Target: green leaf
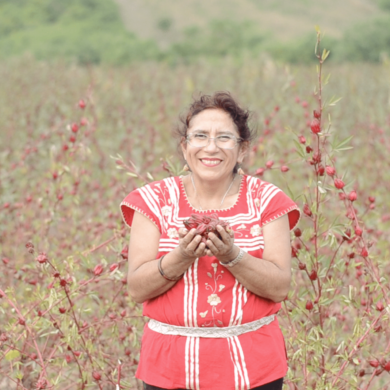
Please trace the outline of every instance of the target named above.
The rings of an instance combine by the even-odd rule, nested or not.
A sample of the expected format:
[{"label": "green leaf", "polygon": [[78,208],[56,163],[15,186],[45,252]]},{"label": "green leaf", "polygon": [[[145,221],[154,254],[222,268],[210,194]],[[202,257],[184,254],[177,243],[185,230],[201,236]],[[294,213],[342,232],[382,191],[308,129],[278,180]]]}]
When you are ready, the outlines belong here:
[{"label": "green leaf", "polygon": [[330,100],[328,104],[330,106],[335,106],[337,102],[339,102],[342,98],[343,97],[336,98],[334,95]]},{"label": "green leaf", "polygon": [[305,152],[303,146],[298,141],[294,139],[293,141],[297,149],[297,153],[298,153],[300,157],[305,158]]},{"label": "green leaf", "polygon": [[127,174],[128,175],[132,177],[138,177],[138,175],[134,173],[130,172],[126,172]]},{"label": "green leaf", "polygon": [[335,151],[339,151],[346,150],[354,148],[350,146],[346,146],[351,140],[353,137],[353,135],[352,135],[343,140],[336,145],[332,146],[333,150]]},{"label": "green leaf", "polygon": [[17,350],[10,350],[5,356],[5,357],[7,361],[11,361],[19,357],[20,355],[19,351]]},{"label": "green leaf", "polygon": [[324,62],[329,55],[330,53],[330,51],[329,51],[324,48],[323,51],[322,55],[321,57]]}]

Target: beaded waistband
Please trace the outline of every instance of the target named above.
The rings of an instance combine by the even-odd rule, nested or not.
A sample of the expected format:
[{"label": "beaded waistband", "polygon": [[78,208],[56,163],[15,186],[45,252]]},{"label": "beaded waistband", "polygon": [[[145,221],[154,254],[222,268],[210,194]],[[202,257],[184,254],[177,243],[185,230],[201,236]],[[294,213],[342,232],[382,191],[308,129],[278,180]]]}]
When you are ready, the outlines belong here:
[{"label": "beaded waistband", "polygon": [[255,321],[240,325],[225,327],[187,327],[171,325],[152,319],[148,322],[148,327],[152,330],[159,333],[167,335],[171,335],[192,337],[213,338],[227,338],[237,336],[260,329],[262,326],[270,324],[275,318],[274,314]]}]

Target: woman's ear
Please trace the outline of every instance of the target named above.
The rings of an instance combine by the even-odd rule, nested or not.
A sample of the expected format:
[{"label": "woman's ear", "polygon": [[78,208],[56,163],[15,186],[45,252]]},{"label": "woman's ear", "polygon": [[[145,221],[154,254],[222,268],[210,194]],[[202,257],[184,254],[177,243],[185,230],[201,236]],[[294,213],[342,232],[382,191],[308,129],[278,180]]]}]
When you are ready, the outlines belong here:
[{"label": "woman's ear", "polygon": [[237,161],[241,164],[243,161],[245,157],[249,150],[249,147],[250,145],[248,141],[243,141],[240,145],[239,153]]},{"label": "woman's ear", "polygon": [[183,137],[182,136],[180,143],[180,144],[182,151],[184,159],[185,161],[186,159],[186,151],[187,145],[185,141],[187,140]]}]

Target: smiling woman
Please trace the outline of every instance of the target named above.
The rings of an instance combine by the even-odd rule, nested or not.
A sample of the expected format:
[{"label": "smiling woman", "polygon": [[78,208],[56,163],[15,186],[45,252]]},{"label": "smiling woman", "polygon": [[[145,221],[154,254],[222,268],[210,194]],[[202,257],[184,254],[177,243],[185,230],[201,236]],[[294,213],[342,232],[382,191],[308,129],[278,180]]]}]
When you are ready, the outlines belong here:
[{"label": "smiling woman", "polygon": [[[129,291],[135,301],[145,304],[143,314],[151,319],[145,327],[137,377],[143,380],[145,389],[281,389],[287,369],[284,341],[276,316],[290,285],[290,230],[296,226],[300,215],[297,205],[274,185],[243,174],[238,168],[247,153],[252,135],[248,125],[249,112],[242,109],[227,92],[217,92],[212,96],[204,95],[192,104],[179,131],[181,148],[190,172],[187,176],[170,178],[144,186],[130,193],[121,204],[124,221],[132,227],[129,248],[129,262],[128,279]],[[218,234],[209,233],[206,243],[194,228],[187,232],[182,223],[194,212],[205,218],[211,214],[216,214],[220,220],[228,222],[230,229],[217,225]]]}]

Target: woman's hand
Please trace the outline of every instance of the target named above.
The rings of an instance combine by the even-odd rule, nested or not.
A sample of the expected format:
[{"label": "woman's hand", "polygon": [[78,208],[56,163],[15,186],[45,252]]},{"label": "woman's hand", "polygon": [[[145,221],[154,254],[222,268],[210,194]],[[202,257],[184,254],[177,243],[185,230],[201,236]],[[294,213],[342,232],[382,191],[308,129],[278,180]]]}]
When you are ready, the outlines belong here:
[{"label": "woman's hand", "polygon": [[192,229],[189,231],[183,227],[178,230],[179,236],[179,244],[178,249],[181,257],[185,261],[194,261],[195,259],[206,255],[206,246],[201,240],[202,237],[198,234],[196,234],[196,229]]},{"label": "woman's hand", "polygon": [[221,240],[215,233],[209,233],[207,243],[208,250],[206,250],[206,256],[215,256],[221,263],[226,263],[234,259],[238,256],[239,252],[239,248],[234,245],[234,233],[232,229],[229,234],[225,229],[219,225],[217,225],[217,230],[221,237]]}]

